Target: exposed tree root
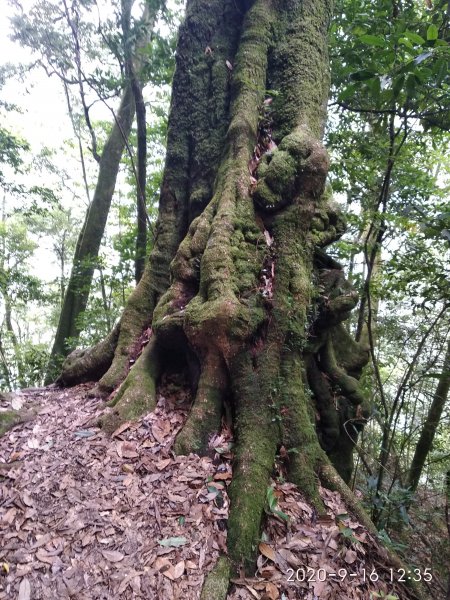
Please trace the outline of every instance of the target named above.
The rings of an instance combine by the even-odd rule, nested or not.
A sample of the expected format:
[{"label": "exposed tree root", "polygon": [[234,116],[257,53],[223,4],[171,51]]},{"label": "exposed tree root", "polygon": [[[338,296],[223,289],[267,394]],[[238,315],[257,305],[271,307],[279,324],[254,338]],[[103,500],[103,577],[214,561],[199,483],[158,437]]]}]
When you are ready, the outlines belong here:
[{"label": "exposed tree root", "polygon": [[121,422],[134,419],[153,410],[156,404],[156,385],[160,372],[160,354],[156,338],[151,338],[127,376],[108,406],[113,407],[112,412],[107,412],[102,420],[102,427],[111,434]]},{"label": "exposed tree root", "polygon": [[75,350],[68,356],[63,364],[61,373],[56,381],[57,384],[61,384],[65,386],[69,386],[98,379],[105,373],[110,366],[113,359],[120,330],[120,322],[115,326],[105,339],[100,342],[93,347],[81,350]]},{"label": "exposed tree root", "polygon": [[8,431],[16,425],[20,423],[26,422],[31,420],[35,417],[35,413],[31,411],[27,412],[23,411],[8,410],[6,411],[0,411],[0,437],[4,435]]},{"label": "exposed tree root", "polygon": [[231,564],[228,558],[224,556],[221,556],[212,571],[207,576],[201,594],[200,600],[226,600],[231,572]]},{"label": "exposed tree root", "polygon": [[177,454],[186,454],[193,452],[200,454],[206,454],[208,450],[208,443],[212,433],[220,430],[221,421],[224,409],[225,396],[228,389],[228,384],[225,367],[221,358],[218,354],[211,352],[201,361],[201,372],[198,384],[196,396],[186,424],[178,435],[175,444],[174,449]]},{"label": "exposed tree root", "polygon": [[155,300],[151,284],[151,276],[149,263],[148,263],[138,284],[129,298],[120,320],[120,326],[116,345],[110,365],[99,381],[93,393],[105,396],[113,391],[124,379],[130,367],[130,358],[134,358],[133,353],[134,347],[143,332],[151,322]]}]

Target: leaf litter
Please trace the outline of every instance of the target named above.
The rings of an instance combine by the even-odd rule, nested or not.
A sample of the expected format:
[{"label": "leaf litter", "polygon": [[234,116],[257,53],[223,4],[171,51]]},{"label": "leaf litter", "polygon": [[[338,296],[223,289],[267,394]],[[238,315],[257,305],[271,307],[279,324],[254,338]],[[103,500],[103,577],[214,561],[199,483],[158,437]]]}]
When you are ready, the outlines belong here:
[{"label": "leaf litter", "polygon": [[[15,427],[0,440],[0,599],[37,600],[69,599],[84,600],[172,599],[199,600],[204,579],[226,548],[226,528],[229,506],[227,487],[231,481],[232,439],[228,426],[210,440],[211,457],[175,456],[170,449],[186,418],[190,403],[189,392],[176,393],[163,385],[155,411],[137,421],[123,423],[109,438],[95,425],[105,406],[100,400],[89,397],[89,383],[68,389],[49,388],[25,390],[21,392],[21,403],[39,412],[35,419]],[[277,509],[266,515],[254,577],[233,579],[227,600],[368,599],[375,593],[393,594],[402,600],[412,597],[395,579],[391,584],[386,550],[348,513],[338,493],[319,490],[329,515],[319,518],[293,484],[273,481],[272,486]],[[372,572],[376,573],[377,581],[369,579]]]},{"label": "leaf litter", "polygon": [[0,575],[0,599],[34,600],[75,598],[79,600],[112,599],[198,599],[206,572],[211,570],[226,542],[226,532],[222,526],[228,515],[228,500],[224,486],[220,488],[222,503],[220,508],[208,489],[209,482],[213,482],[218,466],[208,457],[176,456],[170,451],[176,434],[184,423],[189,407],[189,397],[181,405],[173,395],[160,396],[156,411],[136,422],[123,424],[109,439],[95,424],[104,407],[100,400],[88,397],[89,384],[69,389],[48,388],[21,392],[24,403],[37,407],[38,415],[33,421],[16,427],[0,439],[0,564],[7,565]]}]

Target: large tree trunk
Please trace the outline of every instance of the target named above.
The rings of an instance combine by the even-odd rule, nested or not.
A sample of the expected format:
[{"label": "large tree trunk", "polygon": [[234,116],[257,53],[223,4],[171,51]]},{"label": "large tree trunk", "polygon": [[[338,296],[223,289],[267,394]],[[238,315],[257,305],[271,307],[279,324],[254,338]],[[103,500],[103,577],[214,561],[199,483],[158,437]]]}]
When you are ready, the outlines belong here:
[{"label": "large tree trunk", "polygon": [[[207,452],[209,436],[220,427],[225,407],[231,408],[237,444],[233,476],[228,538],[229,560],[224,569],[251,568],[255,558],[267,489],[276,452],[284,447],[290,479],[300,487],[321,514],[324,510],[317,488],[319,479],[350,493],[332,466],[348,481],[352,470],[352,448],[369,411],[357,380],[369,354],[350,338],[342,323],[356,304],[357,296],[346,281],[341,267],[322,250],[341,235],[345,226],[326,183],[328,160],[322,141],[329,84],[327,49],[327,33],[332,11],[333,0],[274,1],[190,0],[179,40],[169,127],[168,147],[155,245],[143,276],[129,302],[120,323],[103,344],[68,359],[59,381],[68,384],[102,375],[96,391],[109,392],[122,382],[111,403],[115,408],[106,421],[108,428],[153,408],[159,377],[176,362],[188,364],[196,396],[188,420],[176,441],[176,452]],[[140,335],[151,325],[150,340],[132,368]],[[205,592],[204,598],[220,598],[214,592]],[[278,92],[271,103],[267,89]]]}]

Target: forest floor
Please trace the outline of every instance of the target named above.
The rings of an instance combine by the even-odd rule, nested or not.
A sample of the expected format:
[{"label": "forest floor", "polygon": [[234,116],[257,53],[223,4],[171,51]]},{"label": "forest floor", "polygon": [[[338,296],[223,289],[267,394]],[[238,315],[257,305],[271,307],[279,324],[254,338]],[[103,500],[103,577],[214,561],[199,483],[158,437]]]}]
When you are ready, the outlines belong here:
[{"label": "forest floor", "polygon": [[[226,525],[229,505],[227,487],[231,479],[232,437],[227,427],[211,441],[211,457],[175,456],[170,448],[185,420],[190,404],[190,394],[169,380],[161,386],[157,410],[136,422],[123,424],[110,438],[96,425],[104,406],[99,399],[88,397],[89,384],[68,389],[48,388],[24,390],[13,398],[25,410],[36,410],[35,418],[13,428],[0,439],[0,599],[37,600],[177,599],[198,600],[204,579],[222,552],[226,552]],[[328,509],[328,517],[319,518],[293,485],[283,481],[281,469],[268,492],[268,510],[254,578],[236,578],[227,600],[362,599],[389,597],[403,600],[411,596],[399,581],[400,574],[391,571],[384,547],[348,514],[338,494],[321,489],[321,495]],[[439,590],[434,589],[433,598],[440,598]]]}]

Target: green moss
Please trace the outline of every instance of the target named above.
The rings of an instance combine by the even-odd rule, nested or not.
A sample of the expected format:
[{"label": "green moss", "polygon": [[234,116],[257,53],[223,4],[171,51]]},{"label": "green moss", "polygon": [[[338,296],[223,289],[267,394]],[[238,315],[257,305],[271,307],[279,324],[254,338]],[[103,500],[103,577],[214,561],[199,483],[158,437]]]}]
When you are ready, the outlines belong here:
[{"label": "green moss", "polygon": [[224,412],[223,400],[227,389],[227,381],[225,367],[219,355],[211,353],[202,361],[202,370],[194,403],[185,425],[177,437],[175,444],[175,453],[180,454],[188,454],[192,452],[202,455],[208,452],[208,444],[211,434],[220,430],[222,416]]},{"label": "green moss", "polygon": [[211,572],[207,576],[202,589],[200,600],[226,600],[231,571],[231,567],[229,559],[225,556],[221,556]]},{"label": "green moss", "polygon": [[303,0],[303,2],[287,2],[287,8],[277,22],[277,44],[271,56],[268,87],[279,91],[279,95],[275,98],[272,106],[275,120],[275,139],[280,140],[299,126],[308,130],[319,140],[322,136],[326,115],[326,105],[329,89],[329,78],[327,32],[332,13],[334,2],[330,0],[319,1],[313,0]]},{"label": "green moss", "polygon": [[130,370],[126,378],[113,399],[109,404],[110,407],[114,407],[114,411],[108,414],[103,418],[102,423],[103,428],[110,433],[115,430],[120,423],[129,420],[134,420],[154,409],[156,402],[156,383],[160,370],[160,363],[159,350],[155,338],[152,338],[145,348],[133,367]]},{"label": "green moss", "polygon": [[303,365],[301,358],[293,353],[289,352],[284,354],[282,362],[281,378],[282,384],[282,405],[283,417],[282,421],[283,437],[283,444],[288,449],[296,449],[290,454],[289,473],[290,480],[297,484],[319,513],[324,513],[324,507],[318,491],[318,470],[324,459],[325,455],[319,443],[315,429],[312,409],[309,396],[306,392],[302,375]]},{"label": "green moss", "polygon": [[6,433],[10,429],[19,423],[23,421],[23,415],[16,411],[10,410],[6,411],[0,411],[0,437]]}]

